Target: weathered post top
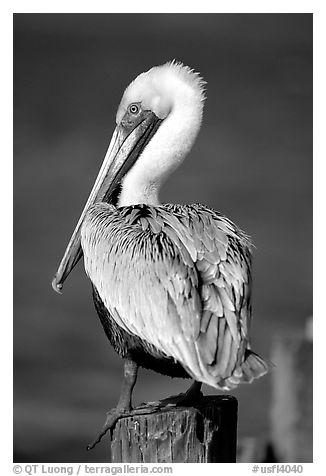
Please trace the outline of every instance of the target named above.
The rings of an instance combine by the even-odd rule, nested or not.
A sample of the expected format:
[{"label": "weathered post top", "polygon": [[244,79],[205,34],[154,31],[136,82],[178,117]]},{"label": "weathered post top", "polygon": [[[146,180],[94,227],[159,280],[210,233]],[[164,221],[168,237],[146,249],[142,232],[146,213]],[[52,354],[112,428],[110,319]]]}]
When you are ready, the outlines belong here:
[{"label": "weathered post top", "polygon": [[152,413],[132,416],[120,419],[112,432],[111,449],[111,456],[112,462],[119,463],[198,463],[221,462],[236,462],[237,422],[237,399],[229,395],[203,397],[199,404],[192,407],[176,407],[169,406]]}]

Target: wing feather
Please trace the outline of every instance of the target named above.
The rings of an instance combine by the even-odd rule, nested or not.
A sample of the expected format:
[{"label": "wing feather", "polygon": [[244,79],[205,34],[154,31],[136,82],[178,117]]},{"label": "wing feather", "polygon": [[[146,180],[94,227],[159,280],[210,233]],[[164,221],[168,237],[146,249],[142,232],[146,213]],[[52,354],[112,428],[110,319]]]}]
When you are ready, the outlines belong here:
[{"label": "wing feather", "polygon": [[216,344],[218,333],[218,317],[214,314],[210,313],[210,319],[207,326],[206,331],[200,333],[200,335],[197,340],[197,346],[200,346],[201,350],[200,354],[205,363],[209,365],[213,364],[216,358],[216,354],[217,350]]},{"label": "wing feather", "polygon": [[219,375],[224,378],[228,375],[226,375],[226,370],[229,362],[232,357],[231,355],[232,341],[232,336],[230,331],[228,327],[226,325],[225,327],[224,335],[223,339],[219,352],[217,360],[216,370],[218,374]]},{"label": "wing feather", "polygon": [[201,321],[200,332],[202,333],[206,333],[210,320],[213,314],[211,311],[205,310],[204,310],[202,314]]},{"label": "wing feather", "polygon": [[248,338],[248,323],[250,319],[250,245],[246,236],[228,220],[209,208],[198,205],[187,206],[169,205],[154,207],[143,205],[117,208],[101,202],[90,209],[82,229],[82,245],[84,253],[86,271],[99,293],[105,305],[121,327],[147,341],[165,354],[178,360],[194,378],[217,387],[222,380],[231,376],[242,361]]}]

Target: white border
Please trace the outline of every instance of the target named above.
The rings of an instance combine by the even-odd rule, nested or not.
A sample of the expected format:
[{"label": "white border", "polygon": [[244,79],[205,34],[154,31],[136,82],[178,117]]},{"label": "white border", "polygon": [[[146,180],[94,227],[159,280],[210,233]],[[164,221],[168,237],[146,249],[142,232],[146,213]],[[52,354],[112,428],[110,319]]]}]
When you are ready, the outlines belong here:
[{"label": "white border", "polygon": [[[168,0],[161,4],[151,1],[135,1],[113,2],[92,0],[92,2],[59,0],[55,2],[44,1],[23,1],[3,2],[0,16],[1,28],[1,131],[2,155],[0,159],[1,167],[1,257],[1,287],[2,309],[1,318],[2,322],[1,345],[1,407],[2,411],[1,452],[1,467],[6,466],[9,472],[5,470],[4,474],[11,474],[12,466],[8,467],[12,460],[12,279],[12,54],[12,13],[111,13],[124,12],[139,13],[143,12],[200,13],[208,12],[225,13],[314,13],[314,19],[314,311],[315,315],[314,340],[314,465],[305,465],[305,474],[322,474],[321,462],[326,460],[324,447],[325,419],[324,407],[325,357],[324,353],[326,334],[324,324],[326,319],[324,307],[325,284],[325,228],[324,224],[326,219],[324,190],[326,177],[324,165],[326,158],[324,137],[326,132],[325,116],[326,112],[325,95],[326,80],[325,67],[326,46],[325,35],[325,7],[322,1],[280,1],[266,2],[258,1],[206,2],[202,1],[180,2]],[[250,465],[237,465],[240,469],[232,468],[233,472],[242,471],[251,472]],[[224,464],[223,473],[230,474]],[[207,467],[204,472],[210,472]]]}]

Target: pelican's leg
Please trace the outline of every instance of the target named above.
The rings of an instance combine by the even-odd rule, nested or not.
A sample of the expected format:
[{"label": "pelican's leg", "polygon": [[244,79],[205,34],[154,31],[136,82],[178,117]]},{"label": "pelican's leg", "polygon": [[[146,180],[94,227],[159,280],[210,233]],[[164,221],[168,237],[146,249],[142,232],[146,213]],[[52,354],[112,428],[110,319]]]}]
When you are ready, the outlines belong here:
[{"label": "pelican's leg", "polygon": [[116,408],[125,411],[130,411],[132,408],[132,394],[137,378],[138,369],[138,365],[131,359],[127,358],[124,363],[124,377],[120,394],[120,397]]},{"label": "pelican's leg", "polygon": [[108,430],[113,428],[118,420],[123,417],[129,415],[132,411],[131,400],[132,402],[132,392],[136,382],[137,378],[138,365],[134,361],[129,358],[127,358],[124,363],[124,377],[123,381],[119,400],[117,406],[108,412],[105,422],[101,430],[97,436],[92,443],[87,446],[87,450],[92,449],[102,438],[107,432]]},{"label": "pelican's leg", "polygon": [[191,405],[192,403],[196,403],[203,397],[203,393],[201,392],[202,382],[194,381],[193,383],[187,391],[183,394],[179,395],[180,399],[178,403],[178,405],[183,404],[187,406],[187,405]]},{"label": "pelican's leg", "polygon": [[192,406],[196,404],[200,401],[203,396],[201,389],[202,383],[195,380],[187,391],[155,402],[149,402],[147,405],[158,408],[163,408],[167,406]]},{"label": "pelican's leg", "polygon": [[195,404],[199,402],[203,396],[201,389],[202,383],[195,380],[187,391],[174,396],[168,397],[160,402],[164,405],[186,406],[190,406]]}]

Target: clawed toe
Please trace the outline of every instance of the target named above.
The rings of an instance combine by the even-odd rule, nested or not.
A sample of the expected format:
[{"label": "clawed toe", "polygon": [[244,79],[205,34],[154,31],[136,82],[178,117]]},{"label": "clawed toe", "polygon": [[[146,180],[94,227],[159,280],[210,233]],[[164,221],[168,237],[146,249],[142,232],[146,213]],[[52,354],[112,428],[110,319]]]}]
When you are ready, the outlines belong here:
[{"label": "clawed toe", "polygon": [[[86,448],[88,451],[92,449],[100,442],[103,437],[109,430],[113,430],[115,426],[119,419],[126,417],[146,414],[153,413],[159,410],[160,406],[159,405],[155,406],[145,404],[133,409],[128,409],[130,410],[115,408],[108,412],[105,422],[101,430],[93,441],[93,442],[89,444]],[[154,403],[159,403],[158,401]]]},{"label": "clawed toe", "polygon": [[87,450],[93,449],[101,440],[104,435],[110,430],[113,430],[118,420],[124,417],[140,415],[158,412],[163,408],[170,406],[192,406],[197,404],[202,399],[203,395],[200,390],[201,386],[201,383],[195,381],[188,391],[156,402],[151,402],[142,404],[135,409],[131,409],[131,399],[120,399],[117,408],[110,410],[107,414],[105,422],[101,430],[93,441],[87,446]]},{"label": "clawed toe", "polygon": [[105,422],[101,430],[93,441],[86,447],[87,451],[88,451],[94,448],[101,440],[104,435],[110,430],[114,428],[118,420],[123,417],[127,416],[131,413],[130,412],[120,409],[117,408],[110,410],[107,414]]}]

